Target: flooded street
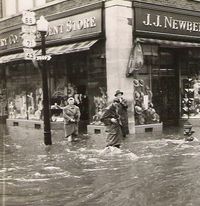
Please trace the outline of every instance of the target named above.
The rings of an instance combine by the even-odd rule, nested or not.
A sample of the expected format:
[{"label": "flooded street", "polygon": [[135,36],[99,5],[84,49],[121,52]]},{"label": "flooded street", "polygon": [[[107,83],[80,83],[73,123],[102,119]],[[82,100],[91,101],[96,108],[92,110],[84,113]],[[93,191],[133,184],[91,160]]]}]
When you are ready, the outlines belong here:
[{"label": "flooded street", "polygon": [[5,125],[0,125],[1,146],[0,144],[2,168],[0,168],[1,180],[1,205],[6,206],[109,206],[200,206],[200,146],[198,142],[184,143],[180,134],[167,134],[160,136],[147,135],[126,138],[122,146],[122,152],[116,154],[102,155],[102,150],[104,147],[104,138],[99,136],[91,137],[84,135],[77,142],[69,143],[62,137],[62,133],[57,133],[53,132],[53,145],[48,147],[43,145],[43,135],[41,130],[19,129],[14,127],[6,131]]}]

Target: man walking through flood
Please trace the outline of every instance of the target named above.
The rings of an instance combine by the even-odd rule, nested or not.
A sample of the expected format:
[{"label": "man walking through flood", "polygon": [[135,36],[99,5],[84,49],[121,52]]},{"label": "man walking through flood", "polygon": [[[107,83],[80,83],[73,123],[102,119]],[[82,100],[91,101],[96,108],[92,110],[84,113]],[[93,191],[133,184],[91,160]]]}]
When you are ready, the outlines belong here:
[{"label": "man walking through flood", "polygon": [[127,137],[125,136],[129,134],[128,121],[128,115],[127,111],[128,107],[127,101],[123,98],[123,92],[119,90],[117,90],[115,94],[115,97],[119,99],[119,103],[118,108],[119,106],[118,112],[120,116],[121,124],[122,122],[121,128],[122,126],[122,131],[123,137]]},{"label": "man walking through flood", "polygon": [[101,121],[105,124],[107,133],[107,137],[106,141],[107,143],[106,147],[111,146],[115,147],[120,148],[122,137],[121,124],[120,117],[118,113],[118,105],[120,102],[118,98],[115,98],[111,104],[107,107],[103,113],[102,118],[101,116]]}]

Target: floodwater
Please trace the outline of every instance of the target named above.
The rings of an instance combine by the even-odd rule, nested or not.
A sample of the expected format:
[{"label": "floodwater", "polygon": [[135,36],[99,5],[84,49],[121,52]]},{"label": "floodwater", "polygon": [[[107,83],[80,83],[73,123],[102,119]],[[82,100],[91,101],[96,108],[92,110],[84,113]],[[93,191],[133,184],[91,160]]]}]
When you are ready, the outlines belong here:
[{"label": "floodwater", "polygon": [[200,206],[200,146],[198,141],[185,144],[180,133],[169,133],[161,135],[156,135],[148,134],[137,136],[132,136],[126,139],[122,146],[122,152],[102,154],[105,138],[100,136],[91,137],[84,135],[74,143],[69,143],[62,137],[62,133],[57,133],[53,132],[53,146],[45,146],[43,143],[43,135],[41,130],[21,129],[15,127],[11,128],[7,131],[5,125],[0,125],[0,135],[1,143],[0,147],[2,167],[0,169],[0,194],[2,206],[112,206]]}]

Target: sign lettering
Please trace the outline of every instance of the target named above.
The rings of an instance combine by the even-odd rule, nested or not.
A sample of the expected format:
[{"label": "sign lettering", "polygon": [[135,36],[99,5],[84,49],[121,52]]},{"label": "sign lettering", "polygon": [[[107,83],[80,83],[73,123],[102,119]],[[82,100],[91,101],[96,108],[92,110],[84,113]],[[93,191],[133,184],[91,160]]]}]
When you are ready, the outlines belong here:
[{"label": "sign lettering", "polygon": [[[64,41],[68,40],[70,37],[70,40],[74,39],[78,37],[79,37],[96,34],[100,34],[102,31],[102,10],[100,9],[97,9],[83,13],[65,17],[63,18],[54,20],[49,22],[49,28],[48,33],[46,39],[46,44],[48,44],[55,40],[61,39]],[[34,16],[31,12],[31,15],[27,14],[23,14],[28,18],[22,18],[23,23],[24,23],[21,28],[21,29],[13,31],[0,34],[0,49],[3,50],[11,48],[15,48],[19,47],[24,44],[25,45],[34,45],[36,44],[30,43],[34,41],[32,39],[29,43],[27,39],[23,44],[24,38],[23,34],[25,33],[28,34],[32,34],[36,35],[36,39],[41,37],[38,36],[36,29],[36,25],[32,25],[33,21],[29,19],[34,18]]]},{"label": "sign lettering", "polygon": [[169,35],[173,37],[181,36],[183,38],[199,38],[200,40],[200,17],[183,14],[169,12],[162,10],[144,8],[136,7],[136,18],[135,31],[139,33],[143,33],[154,34],[158,33],[160,35]]}]

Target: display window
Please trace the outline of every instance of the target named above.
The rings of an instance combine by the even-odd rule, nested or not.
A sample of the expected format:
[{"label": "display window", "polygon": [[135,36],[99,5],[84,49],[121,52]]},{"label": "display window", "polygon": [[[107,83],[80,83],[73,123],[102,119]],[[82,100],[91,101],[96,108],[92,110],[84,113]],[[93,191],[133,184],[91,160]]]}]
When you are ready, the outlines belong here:
[{"label": "display window", "polygon": [[153,78],[157,78],[159,73],[158,64],[158,47],[157,47],[153,45],[143,45],[142,47],[144,63],[142,67],[138,70],[133,80],[134,89],[134,93],[135,119],[136,125],[152,124],[159,123],[160,121],[160,116],[158,112],[158,108],[155,101],[156,95],[154,97],[154,93],[152,90],[153,86],[152,84],[152,80]]},{"label": "display window", "polygon": [[[53,56],[51,60],[46,63],[48,80],[50,105],[51,122],[63,122],[62,110],[66,103],[66,100],[70,97],[74,97],[76,105],[80,108],[81,116],[81,120],[80,124],[99,123],[99,114],[107,105],[106,70],[105,47],[104,41],[99,40],[89,51],[77,52]],[[39,62],[39,67],[30,62],[21,61],[4,64],[3,67],[5,72],[0,74],[5,76],[6,82],[1,85],[0,94],[1,96],[5,84],[6,90],[6,100],[9,118],[16,119],[39,120],[43,120],[43,99],[42,80]]]},{"label": "display window", "polygon": [[30,119],[35,119],[40,120],[42,117],[42,98],[41,77],[39,72],[31,63],[27,63],[19,62],[18,63],[6,64],[5,67],[5,71],[7,94],[8,112],[9,118]]},{"label": "display window", "polygon": [[2,66],[0,69],[0,81],[1,79],[0,84],[0,117],[3,117],[8,115],[7,101],[6,90],[6,85],[5,70]]},{"label": "display window", "polygon": [[182,60],[181,79],[181,117],[184,118],[200,118],[200,73],[198,68],[200,63],[200,49],[188,49],[187,52],[187,56]]},{"label": "display window", "polygon": [[106,66],[104,44],[103,42],[99,41],[88,51],[55,56],[53,61],[48,66],[50,72],[49,76],[50,81],[51,101],[51,107],[52,121],[63,121],[62,112],[62,107],[65,106],[64,100],[72,96],[75,100],[75,104],[80,108],[81,116],[81,120],[80,124],[86,125],[92,122],[98,123],[98,115],[101,110],[106,107],[107,103],[106,86]]}]

